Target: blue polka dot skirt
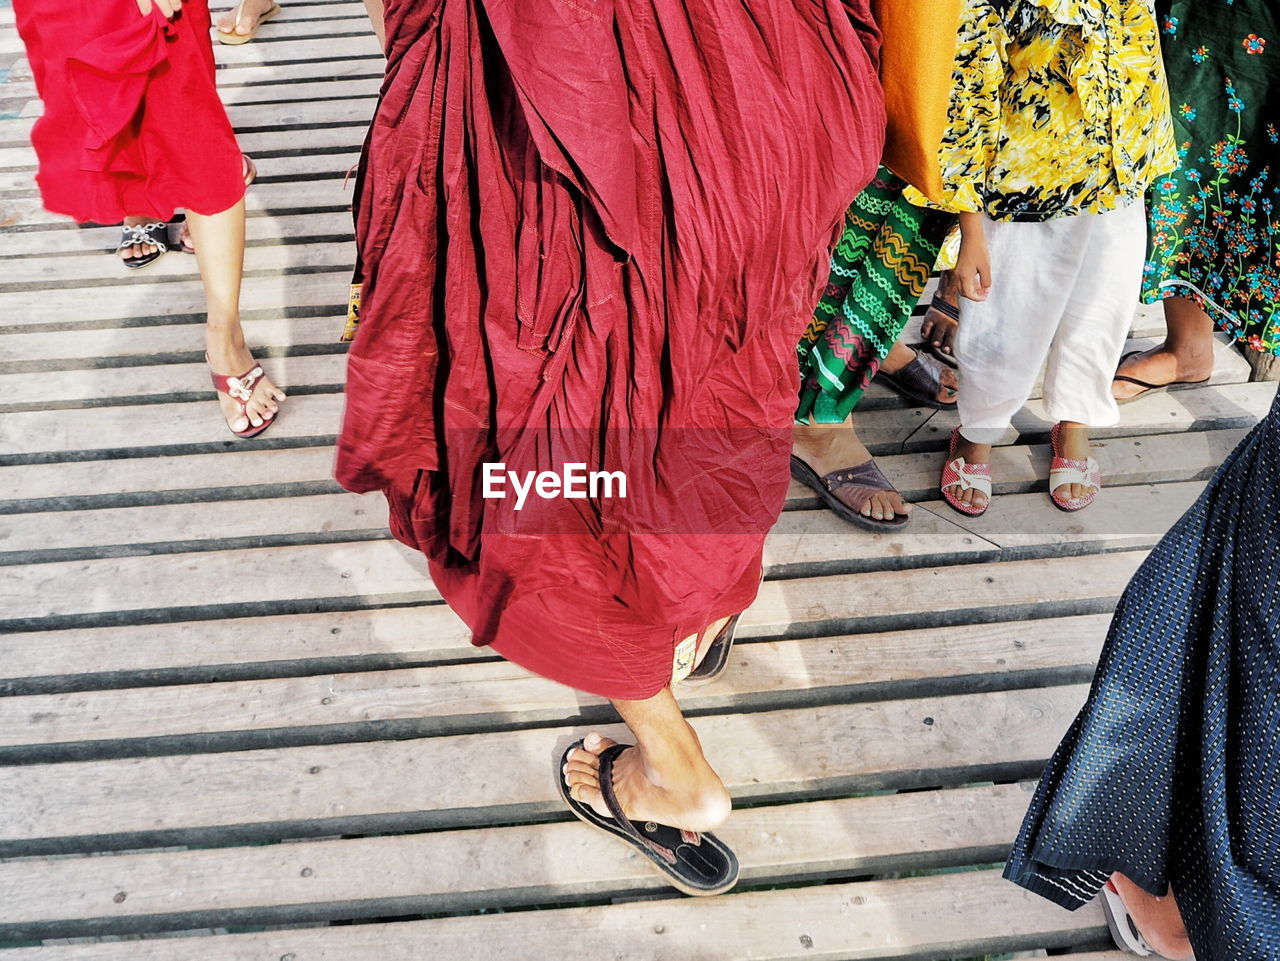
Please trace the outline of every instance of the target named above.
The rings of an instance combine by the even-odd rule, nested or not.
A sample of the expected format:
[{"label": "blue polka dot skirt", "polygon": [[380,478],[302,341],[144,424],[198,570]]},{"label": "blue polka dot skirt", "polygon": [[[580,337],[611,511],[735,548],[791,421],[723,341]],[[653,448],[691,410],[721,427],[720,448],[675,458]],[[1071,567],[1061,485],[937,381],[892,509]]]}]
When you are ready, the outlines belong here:
[{"label": "blue polka dot skirt", "polygon": [[1092,899],[1112,873],[1121,872],[1152,894],[1164,895],[1171,884],[1199,961],[1280,961],[1280,397],[1269,414],[1226,460],[1197,502],[1156,547],[1127,588],[1117,608],[1088,700],[1045,770],[1005,870],[1005,878],[1073,910]]}]

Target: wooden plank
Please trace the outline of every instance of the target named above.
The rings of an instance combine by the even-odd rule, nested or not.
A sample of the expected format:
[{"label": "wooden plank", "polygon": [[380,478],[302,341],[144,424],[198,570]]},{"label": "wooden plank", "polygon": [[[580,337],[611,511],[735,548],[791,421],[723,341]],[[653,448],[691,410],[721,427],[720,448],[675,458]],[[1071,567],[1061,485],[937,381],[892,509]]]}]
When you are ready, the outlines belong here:
[{"label": "wooden plank", "polygon": [[256,42],[237,46],[219,45],[217,61],[222,69],[238,68],[244,69],[261,64],[288,64],[298,61],[339,61],[365,57],[382,58],[382,51],[372,30],[360,29],[350,35],[330,38],[304,38],[279,40],[261,44]]},{"label": "wooden plank", "polygon": [[[20,360],[31,363],[61,359],[87,359],[92,355],[76,345],[86,340],[85,330],[104,327],[119,328],[150,324],[149,338],[168,338],[168,349],[188,349],[187,340],[199,340],[200,330],[180,342],[172,331],[166,335],[163,326],[204,324],[206,301],[199,281],[175,281],[165,284],[162,297],[157,297],[155,288],[122,277],[119,286],[98,287],[89,292],[73,287],[40,290],[41,311],[27,311],[21,324],[12,313],[7,314],[5,340],[7,361]],[[246,278],[242,289],[241,317],[256,322],[287,316],[329,315],[329,329],[315,334],[315,342],[336,343],[345,315],[350,269],[342,268],[331,271]],[[126,341],[122,348],[116,344],[119,330],[87,338],[102,349],[120,349],[148,357],[144,342]],[[30,292],[11,293],[0,290],[0,313],[31,301]],[[27,333],[46,324],[76,331],[73,337],[48,336],[53,332],[45,330],[43,340],[24,339]],[[7,353],[16,347],[21,347],[18,358]]]},{"label": "wooden plank", "polygon": [[[563,817],[564,808],[553,780],[554,764],[576,733],[572,728],[546,727],[518,731],[188,755],[0,767],[0,791],[9,801],[0,832],[0,857],[192,843],[493,825]],[[891,789],[1035,776],[1085,699],[1087,684],[1062,687],[948,696],[699,718],[693,723],[712,763],[737,801],[814,799]],[[600,729],[621,738],[626,729],[608,725]]]},{"label": "wooden plank", "polygon": [[[372,28],[366,11],[362,9],[357,13],[333,14],[325,17],[295,18],[284,16],[278,17],[263,25],[252,43],[262,49],[263,60],[270,60],[277,50],[286,51],[292,48],[290,41],[326,37],[356,36],[362,38],[367,35],[372,35]],[[222,14],[215,12],[212,17],[215,27]],[[230,62],[219,50],[218,61]],[[361,42],[360,48],[363,52],[367,46]]]},{"label": "wooden plank", "polygon": [[1006,559],[1051,553],[1047,540],[1071,552],[1144,548],[1151,548],[1193,504],[1204,489],[1204,482],[1192,481],[1103,490],[1102,494],[1090,508],[1065,518],[1046,495],[1017,495],[996,500],[986,514],[965,523],[965,528],[1000,546]]},{"label": "wooden plank", "polygon": [[142,462],[138,458],[104,461],[87,461],[0,467],[0,490],[10,499],[0,500],[0,513],[13,513],[25,510],[51,510],[105,506],[131,506],[146,503],[168,503],[222,498],[241,499],[273,491],[276,497],[302,490],[311,493],[337,492],[339,488],[332,480],[333,450],[326,446],[275,449],[253,446],[214,453],[151,457]]},{"label": "wooden plank", "polygon": [[429,581],[422,556],[391,540],[232,550],[34,564],[0,570],[1,629],[24,630],[81,624],[142,623],[152,621],[263,613],[262,607],[276,607],[276,612],[344,609],[437,601],[439,596]]},{"label": "wooden plank", "polygon": [[[0,374],[0,398],[7,398],[9,403],[0,403],[0,413],[60,407],[101,406],[150,402],[212,401],[216,396],[212,388],[203,386],[208,377],[208,366],[202,363],[97,369],[79,369],[17,374]],[[345,351],[330,354],[275,357],[270,362],[271,377],[278,386],[299,396],[309,393],[339,391],[344,383],[346,364]]]},{"label": "wooden plank", "polygon": [[[337,211],[324,213],[266,214],[247,218],[246,227],[249,259],[253,258],[257,247],[310,240],[329,241],[347,238],[352,234],[352,218],[349,212]],[[39,254],[64,256],[79,255],[98,256],[113,251],[120,238],[120,227],[111,226],[77,229],[27,231],[0,234],[0,257],[19,257]],[[4,318],[4,326],[47,323],[40,313],[29,311],[34,317]],[[310,158],[274,158],[279,162]],[[121,274],[121,283],[125,282],[126,274]]]},{"label": "wooden plank", "polygon": [[[91,557],[121,557],[133,553],[170,553],[180,550],[226,549],[232,542],[259,539],[264,543],[305,542],[296,538],[332,540],[389,536],[386,502],[381,495],[338,494],[222,501],[203,500],[190,503],[50,513],[38,512],[11,517],[0,530],[0,565]],[[825,510],[785,513],[767,540],[766,565],[775,575],[789,576],[891,567],[910,567],[998,557],[998,551],[949,519],[926,513],[907,530],[873,535],[852,527]]]},{"label": "wooden plank", "polygon": [[[1091,435],[1096,442],[1115,437],[1252,427],[1268,412],[1276,390],[1274,385],[1251,383],[1234,383],[1215,387],[1205,387],[1151,395],[1122,406],[1120,423],[1112,427],[1091,429]],[[956,412],[940,411],[907,442],[907,451],[946,449],[951,431],[959,424]],[[1053,424],[1045,416],[1042,402],[1034,399],[1014,418],[1014,425],[1004,443],[1013,443],[1020,439],[1038,439],[1047,435]]]},{"label": "wooden plank", "polygon": [[[382,541],[272,547],[44,563],[0,569],[0,599],[5,616],[0,629],[26,631],[327,610],[343,610],[435,601],[440,598],[427,578],[421,556],[396,542]],[[765,583],[742,625],[761,637],[809,636],[836,632],[934,626],[1004,618],[1024,618],[1109,611],[1144,554],[1140,550],[1090,557],[1065,557],[994,564],[984,568],[982,590],[974,591],[974,572],[962,566],[900,571],[872,571],[853,578],[837,575]],[[215,596],[208,594],[209,584],[223,585]]]},{"label": "wooden plank", "polygon": [[[315,80],[299,79],[295,77],[280,78],[291,82],[264,82],[256,79],[249,82],[227,82],[232,74],[230,70],[221,71],[219,95],[224,104],[233,104],[289,101],[298,102],[339,99],[346,97],[373,97],[378,94],[383,76],[383,62],[377,58],[369,58],[362,61],[364,68],[359,74],[337,79],[325,76]],[[30,80],[12,81],[0,85],[0,99],[36,99],[35,83]],[[314,65],[317,71],[323,73],[324,63]]]},{"label": "wooden plank", "polygon": [[[469,630],[445,607],[439,606],[251,617],[119,627],[0,634],[0,692],[70,690],[109,686],[288,676],[430,664],[495,657],[488,649],[471,647]],[[954,632],[958,638],[985,651],[988,642],[998,645],[1004,629],[999,623],[912,631],[924,643],[937,640],[933,632]],[[758,650],[769,650],[747,642],[770,630],[768,622],[755,623],[750,610],[739,630],[741,646],[734,663],[748,664]],[[1059,625],[1064,631],[1078,624],[1073,618],[1056,621],[1017,621],[1008,628],[1029,638],[1055,637]],[[899,632],[885,634],[885,644],[911,643]],[[879,650],[879,634],[863,634],[868,650]],[[713,689],[717,696],[737,690],[730,679]],[[1078,623],[1084,637],[1090,628],[1092,614]],[[983,684],[976,676],[968,683]]]},{"label": "wooden plank", "polygon": [[[25,411],[7,414],[0,423],[0,462],[19,463],[64,459],[90,459],[92,452],[137,451],[158,447],[157,453],[194,453],[210,445],[235,446],[213,403],[148,404],[145,418],[139,417],[139,409],[132,406],[48,411]],[[313,443],[327,443],[339,430],[343,399],[337,395],[326,394],[292,398],[281,412],[279,423],[258,444],[278,447],[282,441],[305,439]],[[258,347],[298,343],[305,337],[319,338],[333,321],[326,318],[283,321],[245,321],[246,338]],[[908,410],[873,412],[877,440],[868,443],[875,450],[895,449],[916,429],[918,413]],[[159,352],[168,343],[193,340],[194,330],[180,330],[184,337],[173,336],[175,328],[159,328],[153,346]],[[141,350],[147,346],[136,330],[117,331],[113,349],[120,350],[128,346]],[[84,341],[113,341],[108,332],[83,331]],[[263,365],[270,374],[272,366],[268,360]],[[259,357],[270,352],[259,349]]]},{"label": "wooden plank", "polygon": [[159,624],[0,633],[0,693],[169,682],[176,678],[202,680],[291,675],[497,658],[489,649],[472,647],[468,628],[443,604],[416,607],[227,618]]},{"label": "wooden plank", "polygon": [[[298,181],[286,181],[262,185],[246,193],[246,208],[251,213],[257,211],[284,212],[288,211],[313,212],[324,209],[341,210],[349,208],[352,201],[350,185],[344,189],[343,181],[347,168],[335,164],[332,178]],[[43,210],[37,194],[11,193],[0,195],[0,225],[21,224],[25,227],[51,226],[56,229],[63,229],[71,225],[70,218]],[[329,138],[337,143],[343,152],[358,148],[364,137],[364,125],[360,124],[339,128],[340,134]],[[275,141],[284,144],[297,142],[301,132],[294,130],[290,142],[289,131],[277,130],[272,133]],[[309,142],[313,136],[308,128],[305,134]],[[250,150],[242,141],[242,149]]]},{"label": "wooden plank", "polygon": [[[308,153],[285,156],[270,156],[254,160],[259,172],[252,189],[270,189],[273,184],[290,180],[313,179],[340,179],[359,159],[358,151],[349,150],[340,152]],[[29,194],[36,189],[34,178],[35,168],[0,171],[0,192],[24,192]],[[17,256],[17,252],[10,241],[8,248]]]},{"label": "wooden plank", "polygon": [[[347,919],[553,903],[665,891],[661,876],[626,847],[575,822],[252,847],[0,863],[0,893],[6,904],[0,939],[14,941],[39,938],[306,920]],[[742,866],[742,887],[901,870],[916,870],[1003,859],[1029,802],[1031,785],[1025,783],[751,808],[736,812],[718,833],[735,851]]]},{"label": "wooden plank", "polygon": [[434,956],[466,961],[497,957],[535,961],[561,956],[569,943],[581,957],[653,961],[872,961],[876,959],[957,957],[1094,943],[1106,937],[1105,921],[1097,904],[1070,913],[1001,879],[998,872],[986,871],[770,891],[746,892],[708,899],[666,899],[560,910],[553,913],[533,911],[369,925],[283,930],[200,938],[175,938],[12,950],[12,961],[188,961],[196,955],[204,961],[309,961],[419,961],[426,944]]},{"label": "wooden plank", "polygon": [[[10,373],[35,367],[48,370],[120,366],[127,361],[144,364],[186,360],[202,358],[204,339],[203,323],[167,323],[159,326],[51,331],[17,332],[5,335],[6,364]],[[307,316],[281,319],[278,308],[266,319],[244,319],[246,339],[259,351],[269,351],[301,346],[324,345],[335,350],[342,320],[334,316]],[[328,285],[337,285],[342,274],[326,274],[319,284],[303,282],[295,286],[311,289],[314,301],[333,299]],[[275,299],[283,299],[294,286],[295,277],[274,278]],[[136,292],[140,298],[146,295],[145,287]]]},{"label": "wooden plank", "polygon": [[[7,290],[42,288],[52,285],[72,285],[83,288],[122,283],[121,266],[113,256],[72,257],[10,259],[5,262],[4,286]],[[345,240],[336,242],[257,246],[246,251],[245,265],[247,273],[258,275],[321,268],[350,268],[354,263],[354,241]],[[147,269],[147,284],[156,285],[178,278],[194,279],[199,277],[196,257],[180,256],[163,256]],[[150,292],[153,297],[163,297],[164,286],[151,286]],[[84,296],[99,296],[97,290],[85,289]],[[339,181],[334,181],[334,192],[340,191]]]},{"label": "wooden plank", "polygon": [[389,537],[386,499],[380,494],[341,493],[287,498],[221,501],[69,512],[21,514],[7,518],[0,530],[0,565],[100,557],[118,558],[135,554],[171,553],[293,543],[298,544]]},{"label": "wooden plank", "polygon": [[[211,403],[150,404],[145,411],[136,407],[95,408],[11,413],[0,419],[0,457],[17,463],[68,458],[87,459],[87,452],[135,451],[146,448],[158,448],[157,453],[182,453],[236,446],[217,407]],[[330,443],[340,424],[342,396],[329,394],[292,398],[260,445],[273,446],[300,440],[309,444]]]},{"label": "wooden plank", "polygon": [[[220,746],[276,746],[394,735],[420,737],[552,723],[587,723],[616,719],[607,701],[578,692],[503,662],[395,670],[0,698],[0,762],[7,763],[201,751]],[[685,711],[695,714],[816,705],[1090,680],[1109,621],[1106,614],[1038,621],[738,645],[732,671],[714,686],[679,685],[676,692]]]}]

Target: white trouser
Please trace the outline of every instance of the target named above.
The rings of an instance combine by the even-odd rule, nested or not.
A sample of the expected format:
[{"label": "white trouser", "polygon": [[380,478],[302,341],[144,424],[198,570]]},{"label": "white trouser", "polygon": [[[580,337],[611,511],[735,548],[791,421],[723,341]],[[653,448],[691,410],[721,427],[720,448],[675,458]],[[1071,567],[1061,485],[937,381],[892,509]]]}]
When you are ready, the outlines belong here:
[{"label": "white trouser", "polygon": [[1084,214],[1038,224],[983,220],[992,268],[992,288],[986,302],[961,301],[961,320],[954,349],[962,375],[957,408],[965,437],[975,443],[995,443],[1030,396],[1040,369],[1047,362],[1043,393],[1047,414],[1052,421],[1071,421],[1098,427],[1114,425],[1120,417],[1110,387],[1139,299],[1147,229],[1143,202],[1102,214]]}]

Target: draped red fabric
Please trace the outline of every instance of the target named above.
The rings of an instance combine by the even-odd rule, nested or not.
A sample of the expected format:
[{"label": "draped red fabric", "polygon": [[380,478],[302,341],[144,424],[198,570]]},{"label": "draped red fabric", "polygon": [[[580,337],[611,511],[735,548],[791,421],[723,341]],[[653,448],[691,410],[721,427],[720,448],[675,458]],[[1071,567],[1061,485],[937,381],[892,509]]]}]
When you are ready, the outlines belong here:
[{"label": "draped red fabric", "polygon": [[[876,169],[885,122],[874,62],[878,39],[864,0],[627,0],[437,0],[387,4],[389,69],[361,168],[355,221],[364,277],[361,329],[351,351],[336,476],[349,489],[385,491],[396,537],[426,553],[435,584],[484,645],[541,674],[604,697],[648,698],[669,682],[675,645],[712,621],[747,607],[758,588],[763,540],[783,506],[798,369],[794,347],[820,290],[840,215]],[[627,497],[489,499],[482,496],[485,463],[520,471],[558,469],[571,461],[627,475]]]},{"label": "draped red fabric", "polygon": [[37,181],[45,208],[85,222],[116,223],[130,215],[170,219],[178,207],[212,215],[233,206],[244,194],[240,151],[216,90],[207,0],[188,0],[177,23],[168,24],[156,9],[143,17],[135,0],[14,0],[15,15],[44,109],[31,134],[39,162]]}]

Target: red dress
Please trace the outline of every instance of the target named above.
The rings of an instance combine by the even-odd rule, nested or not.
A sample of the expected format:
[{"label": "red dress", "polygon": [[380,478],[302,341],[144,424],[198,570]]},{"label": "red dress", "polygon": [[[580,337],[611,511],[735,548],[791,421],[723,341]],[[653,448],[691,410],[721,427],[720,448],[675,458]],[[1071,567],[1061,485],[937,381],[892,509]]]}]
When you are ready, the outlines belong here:
[{"label": "red dress", "polygon": [[[716,619],[748,607],[758,588],[763,541],[784,503],[797,372],[795,345],[827,274],[829,246],[846,205],[872,176],[883,144],[884,115],[875,67],[878,37],[863,0],[427,0],[388,5],[388,75],[366,148],[355,217],[364,278],[362,323],[351,353],[336,476],[349,489],[386,492],[395,536],[427,553],[436,587],[483,643],[532,670],[588,692],[617,699],[647,699],[670,682],[675,645]],[[523,473],[577,463],[627,475],[627,496],[514,500],[483,497],[484,463]]]},{"label": "red dress", "polygon": [[116,223],[131,215],[169,220],[177,208],[213,215],[231,207],[245,194],[240,151],[216,90],[207,0],[187,0],[176,23],[167,23],[156,8],[143,17],[135,0],[13,0],[17,24],[45,110],[32,129],[32,142],[39,160],[38,182],[45,208],[83,222]]}]

